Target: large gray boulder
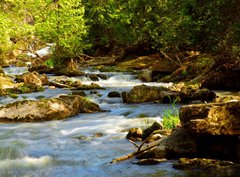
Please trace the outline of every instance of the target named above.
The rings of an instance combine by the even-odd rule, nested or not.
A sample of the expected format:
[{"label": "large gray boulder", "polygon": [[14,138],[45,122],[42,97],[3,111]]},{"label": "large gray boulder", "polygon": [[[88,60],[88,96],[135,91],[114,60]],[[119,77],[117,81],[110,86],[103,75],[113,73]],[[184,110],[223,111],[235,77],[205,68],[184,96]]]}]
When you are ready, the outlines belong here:
[{"label": "large gray boulder", "polygon": [[57,98],[44,99],[38,100],[31,100],[19,101],[5,105],[0,107],[0,122],[28,122],[47,121],[51,120],[64,119],[78,114],[79,113],[85,113],[100,112],[101,110],[98,105],[87,100],[83,97],[74,95],[75,96],[69,96],[65,95]]}]

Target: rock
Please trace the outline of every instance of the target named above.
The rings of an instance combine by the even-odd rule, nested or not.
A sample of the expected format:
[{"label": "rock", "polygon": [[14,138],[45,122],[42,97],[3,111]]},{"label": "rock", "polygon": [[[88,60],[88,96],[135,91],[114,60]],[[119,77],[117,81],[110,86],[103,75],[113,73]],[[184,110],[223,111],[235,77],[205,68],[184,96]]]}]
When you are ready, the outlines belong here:
[{"label": "rock", "polygon": [[1,66],[0,67],[0,74],[4,74],[4,72]]},{"label": "rock", "polygon": [[121,97],[120,93],[116,91],[113,91],[108,93],[108,97],[112,98],[117,97]]},{"label": "rock", "polygon": [[224,96],[220,97],[216,97],[214,100],[215,103],[223,103],[236,101],[240,101],[240,96]]},{"label": "rock", "polygon": [[37,92],[41,92],[45,90],[46,89],[42,86],[40,86],[32,84],[27,84],[19,83],[21,84],[17,84],[15,87],[11,88],[7,88],[6,91],[9,94],[21,94],[28,93]]},{"label": "rock", "polygon": [[0,74],[0,89],[12,88],[16,85],[15,84],[10,77],[9,77],[4,74]]},{"label": "rock", "polygon": [[133,88],[129,93],[125,92],[122,92],[123,102],[126,103],[134,103],[153,102],[157,102],[170,103],[175,100],[178,101],[182,100],[181,99],[181,93],[169,90],[169,89],[161,87],[153,87],[144,85],[134,86]]},{"label": "rock", "polygon": [[151,158],[155,158],[160,159],[165,158],[170,159],[178,157],[187,157],[191,156],[196,155],[198,151],[197,146],[196,139],[196,135],[193,134],[187,130],[180,128],[172,132],[172,134],[166,137],[163,137],[160,141],[159,145],[143,153],[138,156],[139,159]]},{"label": "rock", "polygon": [[143,71],[142,69],[142,72],[138,77],[141,81],[146,82],[152,82],[153,81],[152,74],[152,70],[148,69],[144,69]]},{"label": "rock", "polygon": [[60,68],[55,68],[53,72],[54,72],[54,74],[59,76],[64,75],[70,77],[79,76],[83,76],[84,74],[85,73],[77,69],[71,70],[72,69]]},{"label": "rock", "polygon": [[31,72],[35,71],[41,74],[46,73],[46,74],[50,74],[54,73],[54,68],[49,67],[44,64],[37,64],[33,65],[28,69],[30,73]]},{"label": "rock", "polygon": [[173,167],[177,169],[186,170],[203,170],[207,172],[209,176],[209,174],[214,174],[217,176],[224,176],[222,177],[229,176],[238,176],[240,172],[240,164],[237,164],[230,161],[225,161],[212,159],[198,158],[191,159],[187,158],[180,158],[179,161],[173,164]]},{"label": "rock", "polygon": [[41,75],[39,75],[39,79],[42,81],[42,85],[48,85],[49,83],[47,75],[44,73]]},{"label": "rock", "polygon": [[190,86],[181,88],[181,92],[185,95],[182,96],[182,100],[189,101],[194,101],[199,100],[203,102],[208,102],[212,101],[217,97],[215,92],[212,91],[206,88],[198,89],[200,88],[194,88]]},{"label": "rock", "polygon": [[97,74],[98,77],[104,80],[107,80],[108,77],[106,75],[102,74]]},{"label": "rock", "polygon": [[79,113],[85,113],[100,112],[101,110],[97,104],[91,102],[80,96],[70,96],[64,95],[66,96],[61,96],[57,98],[44,99],[38,100],[31,100],[19,101],[5,105],[0,107],[0,122],[30,122],[47,121],[51,120],[64,119],[75,115]]},{"label": "rock", "polygon": [[162,138],[163,136],[160,134],[154,134],[149,136],[148,135],[146,143],[150,143],[158,140]]},{"label": "rock", "polygon": [[180,112],[180,120],[183,127],[195,133],[201,134],[218,135],[240,135],[240,101],[234,101],[232,102],[222,103],[204,104],[190,105],[181,107]]},{"label": "rock", "polygon": [[89,78],[93,81],[99,81],[99,79],[97,75],[92,74],[88,76],[90,77]]},{"label": "rock", "polygon": [[150,127],[145,130],[144,129],[143,135],[143,139],[145,139],[149,137],[154,131],[158,130],[162,130],[163,129],[163,125],[162,124],[158,122],[154,122]]},{"label": "rock", "polygon": [[40,78],[39,79],[39,74],[36,72],[29,72],[31,73],[26,73],[20,76],[19,80],[24,82],[26,84],[30,84],[40,86],[42,86],[42,82]]},{"label": "rock", "polygon": [[143,130],[140,128],[131,128],[128,133],[126,137],[126,138],[131,140],[134,141],[141,141],[142,140]]},{"label": "rock", "polygon": [[240,74],[240,61],[238,60],[233,61],[229,60],[230,61],[221,61],[217,62],[213,65],[211,69],[203,74],[201,83],[202,87],[205,87],[210,89],[221,90],[240,90],[240,78],[239,80]]},{"label": "rock", "polygon": [[80,86],[76,87],[76,89],[81,90],[86,90],[99,89],[104,89],[104,88],[95,83],[91,83],[90,85],[84,85],[84,84]]},{"label": "rock", "polygon": [[139,160],[136,162],[134,162],[134,164],[141,165],[155,165],[160,163],[165,162],[168,160],[166,159],[158,159],[150,158],[148,159],[143,159]]},{"label": "rock", "polygon": [[85,97],[86,95],[87,94],[83,91],[74,91],[73,90],[72,95],[77,95]]}]

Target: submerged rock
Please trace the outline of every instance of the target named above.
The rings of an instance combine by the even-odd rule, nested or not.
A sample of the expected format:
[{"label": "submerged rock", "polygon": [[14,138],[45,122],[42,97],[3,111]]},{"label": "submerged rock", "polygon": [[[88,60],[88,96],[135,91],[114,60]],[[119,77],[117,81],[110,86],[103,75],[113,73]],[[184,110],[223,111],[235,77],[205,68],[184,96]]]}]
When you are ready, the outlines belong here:
[{"label": "submerged rock", "polygon": [[51,120],[64,119],[75,115],[79,113],[85,113],[100,112],[101,110],[97,104],[91,102],[80,96],[70,96],[64,95],[66,96],[61,96],[57,98],[44,99],[38,100],[31,100],[19,101],[5,105],[0,107],[0,122],[28,122],[47,121]]}]

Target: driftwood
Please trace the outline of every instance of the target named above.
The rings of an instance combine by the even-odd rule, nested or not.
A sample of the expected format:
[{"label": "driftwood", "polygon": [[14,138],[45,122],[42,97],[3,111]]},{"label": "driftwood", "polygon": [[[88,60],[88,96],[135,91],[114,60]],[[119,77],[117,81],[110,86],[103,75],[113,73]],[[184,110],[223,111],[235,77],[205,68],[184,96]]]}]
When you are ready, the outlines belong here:
[{"label": "driftwood", "polygon": [[[126,155],[119,157],[116,158],[111,161],[110,163],[115,163],[127,160],[135,157],[141,154],[146,151],[151,149],[157,146],[161,143],[162,139],[155,141],[152,143],[150,143],[144,146],[142,145],[141,147],[141,144],[138,148],[138,150]],[[146,142],[141,143],[143,144]]]}]

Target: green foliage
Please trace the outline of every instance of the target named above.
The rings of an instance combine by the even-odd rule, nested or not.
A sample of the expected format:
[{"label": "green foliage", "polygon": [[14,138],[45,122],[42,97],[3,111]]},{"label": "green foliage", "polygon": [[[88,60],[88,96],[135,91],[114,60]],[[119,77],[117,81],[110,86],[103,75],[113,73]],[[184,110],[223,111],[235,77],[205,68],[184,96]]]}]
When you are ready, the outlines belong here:
[{"label": "green foliage", "polygon": [[45,4],[42,5],[42,10],[41,15],[37,17],[35,28],[36,26],[36,35],[42,39],[47,42],[55,43],[54,54],[55,58],[68,58],[76,56],[79,54],[81,54],[84,47],[83,37],[87,34],[87,29],[85,25],[85,21],[83,17],[84,13],[84,8],[82,5],[80,0],[69,0],[49,1],[45,0]]},{"label": "green foliage", "polygon": [[[145,0],[81,0],[1,0],[0,5],[0,57],[3,58],[11,51],[15,49],[27,50],[38,41],[54,43],[53,56],[56,62],[62,63],[59,59],[68,59],[77,56],[87,49],[94,52],[97,49],[107,49],[111,50],[115,47],[132,48],[138,48],[144,51],[150,51],[177,52],[183,50],[195,50],[220,54],[225,56],[226,54],[236,58],[240,58],[240,22],[239,18],[240,14],[240,3],[235,0],[206,0],[202,1],[196,0],[157,0],[153,1]],[[56,64],[49,60],[49,65]]]},{"label": "green foliage", "polygon": [[175,104],[176,101],[175,100],[173,101],[171,107],[172,105],[171,109],[164,110],[164,112],[162,116],[162,123],[164,128],[166,129],[170,129],[175,128],[180,124],[179,113],[179,112]]}]

